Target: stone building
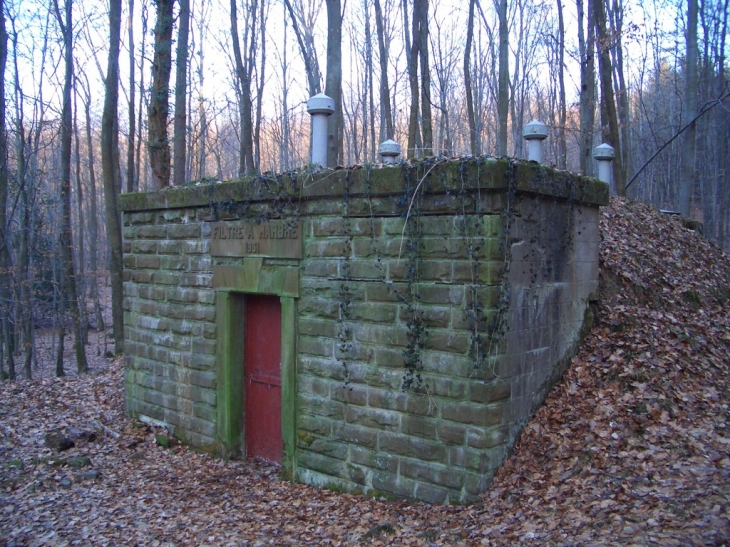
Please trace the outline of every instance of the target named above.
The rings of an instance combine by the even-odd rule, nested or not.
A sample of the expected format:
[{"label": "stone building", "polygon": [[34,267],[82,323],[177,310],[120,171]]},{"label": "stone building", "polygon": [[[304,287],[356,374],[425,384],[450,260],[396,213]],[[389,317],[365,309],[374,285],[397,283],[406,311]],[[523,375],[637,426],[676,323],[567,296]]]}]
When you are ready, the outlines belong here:
[{"label": "stone building", "polygon": [[283,476],[315,485],[414,498],[435,503],[470,501],[484,491],[521,430],[575,352],[590,318],[589,304],[598,287],[598,206],[608,204],[607,184],[526,162],[477,158],[448,161],[433,158],[419,163],[258,177],[230,183],[201,185],[119,196],[124,219],[125,336],[127,413],[165,425],[187,444],[225,456],[258,456],[281,463]]}]

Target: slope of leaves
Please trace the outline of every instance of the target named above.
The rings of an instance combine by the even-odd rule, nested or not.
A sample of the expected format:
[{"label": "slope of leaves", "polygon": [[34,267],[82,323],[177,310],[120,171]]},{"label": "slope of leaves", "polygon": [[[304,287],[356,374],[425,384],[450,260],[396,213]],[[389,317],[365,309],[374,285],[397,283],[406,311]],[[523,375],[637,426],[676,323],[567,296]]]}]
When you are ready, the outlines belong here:
[{"label": "slope of leaves", "polygon": [[[276,468],[257,462],[223,462],[178,446],[162,449],[154,440],[162,432],[124,418],[121,361],[97,362],[91,376],[2,383],[0,396],[0,545],[529,545],[722,545],[730,541],[730,430],[728,424],[730,349],[730,260],[673,217],[664,216],[639,203],[616,199],[602,213],[601,290],[596,323],[565,375],[525,429],[513,453],[480,503],[462,507],[432,507],[424,504],[370,499],[279,481]],[[95,431],[96,439],[78,439],[73,449],[60,454],[43,446],[46,432],[55,429]],[[78,469],[68,464],[72,456],[87,456],[90,465]]]}]

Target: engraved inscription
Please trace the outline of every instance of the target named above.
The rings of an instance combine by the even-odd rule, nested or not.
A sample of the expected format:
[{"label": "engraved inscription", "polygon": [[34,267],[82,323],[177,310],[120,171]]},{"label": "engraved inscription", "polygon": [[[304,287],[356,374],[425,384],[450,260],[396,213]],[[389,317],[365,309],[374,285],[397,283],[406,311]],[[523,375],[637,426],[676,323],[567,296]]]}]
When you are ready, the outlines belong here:
[{"label": "engraved inscription", "polygon": [[211,255],[216,256],[230,256],[234,257],[249,256],[258,256],[280,258],[302,258],[301,221],[282,221],[252,222],[219,222],[211,224]]}]

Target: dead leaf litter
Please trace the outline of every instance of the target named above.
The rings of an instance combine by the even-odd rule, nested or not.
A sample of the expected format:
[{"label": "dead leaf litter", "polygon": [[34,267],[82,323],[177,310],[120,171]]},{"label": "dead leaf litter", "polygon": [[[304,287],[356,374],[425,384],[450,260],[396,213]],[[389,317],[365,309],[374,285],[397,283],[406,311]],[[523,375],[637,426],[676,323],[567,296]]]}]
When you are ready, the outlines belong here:
[{"label": "dead leaf litter", "polygon": [[166,431],[128,419],[124,414],[123,365],[90,346],[91,374],[54,379],[50,353],[41,359],[34,379],[0,383],[0,546],[136,545],[141,546],[383,545],[663,545],[730,545],[730,379],[730,259],[678,220],[637,202],[614,198],[601,212],[601,288],[594,326],[564,376],[525,429],[512,454],[478,504],[442,507],[344,494],[279,480],[277,467],[254,461],[225,461],[200,454],[174,442],[165,444]]}]

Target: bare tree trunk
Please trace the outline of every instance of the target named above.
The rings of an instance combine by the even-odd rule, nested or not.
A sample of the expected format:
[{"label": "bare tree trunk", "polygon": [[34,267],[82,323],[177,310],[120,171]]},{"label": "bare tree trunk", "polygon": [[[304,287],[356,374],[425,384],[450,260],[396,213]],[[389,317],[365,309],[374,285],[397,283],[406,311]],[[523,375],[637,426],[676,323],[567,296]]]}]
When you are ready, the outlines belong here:
[{"label": "bare tree trunk", "polygon": [[[260,170],[261,160],[261,152],[260,148],[261,140],[261,131],[263,112],[264,86],[266,81],[266,76],[265,72],[266,64],[266,25],[268,13],[265,9],[267,3],[262,0],[260,6],[259,20],[261,51],[256,103],[256,111],[254,123],[253,140],[255,156],[254,157],[254,167],[256,171]],[[253,46],[250,51],[252,67],[255,63],[255,57]]]},{"label": "bare tree trunk", "polygon": [[[511,130],[514,155],[519,158],[523,155],[522,147],[524,140],[519,130],[524,124],[524,113],[526,78],[526,61],[518,49],[514,55],[513,75],[508,78],[509,84],[508,88],[509,106],[508,111],[510,115],[506,116],[509,131],[509,119],[511,114]],[[517,2],[516,7],[519,12],[518,17],[518,34],[516,42],[521,49],[526,46],[527,37],[525,32],[526,26],[525,5]],[[508,130],[506,143],[509,144],[509,132]]]},{"label": "bare tree trunk", "polygon": [[[431,47],[434,54],[434,70],[436,78],[436,85],[438,96],[438,104],[434,105],[440,112],[438,128],[438,134],[436,140],[437,145],[435,151],[436,155],[453,155],[453,149],[452,134],[450,125],[449,102],[449,92],[454,87],[453,76],[456,64],[456,57],[453,40],[441,33],[441,26],[438,19],[434,19],[437,38]],[[449,42],[451,47],[446,46]],[[458,105],[453,108],[458,109]],[[446,38],[447,44],[443,39]]]},{"label": "bare tree trunk", "polygon": [[20,318],[20,330],[25,348],[24,367],[26,378],[31,378],[32,347],[31,343],[32,331],[32,309],[30,289],[31,282],[30,277],[30,250],[29,233],[31,229],[31,217],[28,192],[27,177],[26,144],[24,140],[24,132],[20,130],[18,153],[19,180],[22,184],[20,188],[20,205],[21,227],[19,255],[19,296],[20,312],[15,316]]},{"label": "bare tree trunk", "polygon": [[244,33],[244,45],[247,55],[244,63],[240,44],[236,0],[230,0],[230,12],[231,34],[234,54],[238,93],[238,102],[240,122],[240,137],[239,166],[238,173],[239,177],[252,174],[255,170],[253,154],[253,121],[252,116],[251,77],[252,67],[250,63],[251,59],[248,51],[254,49],[256,30],[256,9],[250,9],[251,25],[246,25]]},{"label": "bare tree trunk", "polygon": [[367,89],[369,113],[369,128],[370,148],[371,154],[369,159],[366,155],[365,161],[374,161],[376,156],[375,127],[374,86],[373,82],[374,78],[372,36],[370,22],[370,17],[369,8],[367,0],[363,0],[363,7],[365,14],[365,36],[366,58],[366,66],[365,71],[367,79]]},{"label": "bare tree trunk", "polygon": [[5,71],[7,60],[7,47],[8,39],[4,10],[0,1],[0,338],[0,371],[0,379],[6,378],[4,358],[8,358],[8,370],[14,370],[12,336],[11,327],[11,277],[10,270],[11,264],[7,238],[8,234],[7,204],[8,198],[8,180],[9,182],[6,118],[5,79]]},{"label": "bare tree trunk", "polygon": [[66,329],[65,321],[66,311],[66,295],[63,289],[64,283],[64,277],[62,268],[56,268],[58,275],[58,325],[56,354],[55,362],[56,360],[55,372],[57,377],[61,377],[65,376],[64,365],[65,339]]},{"label": "bare tree trunk", "polygon": [[[720,179],[715,183],[715,196],[714,201],[718,216],[716,224],[716,236],[718,244],[726,250],[726,226],[730,217],[729,205],[727,195],[722,194],[727,192],[726,183],[722,184]],[[718,48],[718,60],[716,70],[716,91],[718,98],[727,87],[727,74],[725,64],[725,52],[726,38],[728,29],[729,1],[725,0],[720,35],[720,44]],[[718,124],[717,130],[718,152],[717,156],[718,172],[723,176],[725,181],[730,174],[730,151],[727,137],[730,133],[730,121],[726,120],[725,123]]]},{"label": "bare tree trunk", "polygon": [[[19,34],[14,25],[15,21],[11,20],[13,27],[13,55],[15,79],[16,83],[14,93],[16,124],[16,147],[15,154],[16,162],[15,177],[18,189],[19,212],[20,216],[18,254],[15,285],[15,293],[16,297],[12,303],[13,308],[12,315],[18,327],[11,329],[13,352],[23,345],[25,349],[24,370],[27,378],[31,378],[32,346],[32,320],[30,290],[31,285],[30,248],[31,215],[29,201],[29,193],[32,186],[34,177],[29,175],[29,164],[28,157],[33,154],[27,150],[31,144],[31,135],[26,136],[24,113],[24,94],[20,85],[21,79],[18,61],[18,49]],[[36,130],[35,151],[39,148],[38,136],[43,119],[42,85],[39,85],[40,122]],[[16,376],[15,363],[11,359],[8,363],[8,377],[13,380]],[[43,43],[42,58],[45,59],[47,35]]]},{"label": "bare tree trunk", "polygon": [[[698,6],[698,34],[700,31],[703,37],[701,51],[698,44],[698,101],[704,102],[709,98],[714,82],[714,72],[713,57],[710,46],[714,34],[710,25],[711,9],[705,1],[702,6]],[[716,213],[713,201],[715,192],[713,186],[718,181],[717,164],[713,161],[705,161],[698,165],[695,176],[700,182],[697,188],[701,194],[699,203],[703,225],[703,234],[712,241],[715,237],[715,227]],[[697,132],[698,136],[695,156],[699,155],[709,157],[717,156],[717,145],[714,141],[711,128],[713,124],[711,119],[706,116],[697,121]]]},{"label": "bare tree trunk", "polygon": [[74,330],[77,371],[81,373],[88,371],[84,342],[81,330],[80,307],[76,285],[76,274],[72,251],[71,210],[71,179],[72,111],[71,97],[72,93],[73,59],[73,49],[72,4],[71,0],[66,0],[64,17],[61,15],[57,1],[54,0],[56,14],[64,39],[64,63],[65,67],[61,131],[61,226],[59,236],[59,246],[65,291],[68,296],[68,302]]},{"label": "bare tree trunk", "polygon": [[[688,121],[696,116],[698,83],[697,72],[697,34],[698,0],[687,0],[687,13],[688,17],[686,41],[686,68],[685,99],[683,111],[683,118]],[[681,214],[687,217],[691,216],[691,203],[695,179],[696,133],[696,123],[692,122],[685,132],[681,163],[681,175],[679,189],[678,209]]]},{"label": "bare tree trunk", "polygon": [[173,185],[185,185],[186,171],[186,143],[187,121],[187,107],[186,103],[187,93],[188,44],[189,40],[190,0],[178,0],[180,5],[178,36],[176,54],[176,69],[175,92],[173,151]]},{"label": "bare tree trunk", "polygon": [[420,37],[422,30],[422,24],[420,16],[422,12],[419,5],[424,0],[414,0],[413,5],[412,32],[412,40],[408,62],[408,73],[411,101],[409,118],[408,141],[408,148],[407,152],[408,158],[420,157],[422,145],[419,118],[420,106],[419,102],[423,94],[419,92],[419,83],[418,76]]},{"label": "bare tree trunk", "polygon": [[405,49],[407,64],[410,64],[411,47],[412,47],[411,37],[409,31],[410,27],[408,17],[408,0],[401,0],[401,7],[403,15],[403,29],[405,41]]},{"label": "bare tree trunk", "polygon": [[91,100],[90,93],[87,87],[87,96],[84,102],[86,126],[86,137],[88,153],[88,164],[90,192],[89,225],[89,235],[90,243],[89,248],[91,276],[90,290],[93,301],[97,332],[105,330],[105,325],[100,302],[98,282],[99,275],[97,259],[98,251],[98,222],[97,199],[97,191],[94,161],[94,148],[92,139],[90,106]]},{"label": "bare tree trunk", "polygon": [[558,72],[559,84],[558,119],[558,133],[557,137],[558,145],[558,168],[563,169],[567,169],[567,146],[565,133],[567,116],[566,109],[565,68],[564,58],[565,48],[565,35],[562,0],[557,0],[558,18]]},{"label": "bare tree trunk", "polygon": [[630,143],[630,133],[631,123],[628,91],[624,71],[622,40],[623,30],[623,6],[621,0],[613,0],[610,13],[611,33],[615,38],[612,50],[614,54],[614,65],[617,83],[617,102],[622,154],[622,163],[624,174],[624,181],[632,172],[632,149]]},{"label": "bare tree trunk", "polygon": [[420,15],[420,23],[419,42],[418,46],[420,59],[421,81],[421,101],[423,144],[423,152],[424,156],[431,156],[433,153],[433,135],[431,101],[431,88],[429,54],[428,48],[429,42],[429,27],[428,23],[429,9],[429,5],[428,0],[418,0]]},{"label": "bare tree trunk", "polygon": [[73,127],[75,158],[75,167],[77,210],[77,232],[76,245],[72,245],[72,249],[77,246],[78,265],[76,278],[77,282],[76,285],[79,302],[79,320],[81,332],[81,336],[84,344],[88,345],[88,322],[86,308],[86,290],[87,280],[85,266],[86,263],[84,238],[85,228],[85,217],[83,208],[84,194],[81,178],[81,166],[80,141],[78,127],[78,110],[76,100],[78,93],[74,93],[73,118]]},{"label": "bare tree trunk", "polygon": [[625,196],[625,187],[626,183],[625,172],[623,168],[621,146],[616,106],[614,97],[612,77],[613,72],[610,54],[610,39],[607,24],[604,0],[594,0],[596,30],[597,34],[597,44],[599,55],[599,70],[601,86],[601,112],[603,140],[615,148],[614,173],[614,181],[616,193],[620,196]]},{"label": "bare tree trunk", "polygon": [[200,17],[198,30],[199,36],[199,45],[198,49],[199,67],[198,73],[199,77],[199,90],[198,107],[200,119],[199,148],[198,154],[199,160],[198,178],[202,180],[206,175],[207,136],[208,130],[208,124],[205,101],[203,93],[204,85],[204,54],[205,32],[206,28],[205,21],[205,6],[206,2],[204,0]]},{"label": "bare tree trunk", "polygon": [[498,117],[499,121],[498,146],[498,156],[507,156],[508,128],[509,94],[509,30],[507,16],[507,0],[499,0],[499,69],[498,92]]},{"label": "bare tree trunk", "polygon": [[154,0],[157,7],[157,16],[155,28],[155,39],[154,54],[152,66],[152,83],[150,100],[148,110],[148,141],[149,157],[154,188],[159,189],[167,186],[170,182],[170,149],[167,131],[169,104],[169,82],[171,70],[173,17],[173,8],[174,0]]},{"label": "bare tree trunk", "polygon": [[292,20],[292,27],[298,42],[304,63],[308,84],[308,89],[310,97],[315,95],[321,93],[321,76],[318,61],[314,47],[312,28],[299,28],[304,22],[304,17],[298,17],[294,10],[290,0],[283,0]]},{"label": "bare tree trunk", "polygon": [[325,88],[325,94],[334,100],[335,113],[328,117],[327,167],[333,167],[337,166],[342,156],[342,142],[341,135],[343,124],[342,101],[342,16],[340,0],[326,0],[328,28],[327,37],[327,62]]},{"label": "bare tree trunk", "polygon": [[583,174],[590,176],[593,172],[592,153],[593,135],[595,111],[595,30],[593,0],[587,0],[587,21],[586,25],[587,39],[584,35],[583,18],[583,0],[576,0],[578,15],[578,33],[581,68],[580,75],[581,79],[580,96],[580,169]]},{"label": "bare tree trunk", "polygon": [[135,174],[136,174],[134,191],[139,191],[141,174],[142,140],[142,120],[144,108],[145,96],[145,82],[144,84],[146,39],[148,28],[148,19],[147,0],[143,0],[141,8],[142,29],[142,39],[140,49],[141,53],[140,58],[140,79],[138,88],[140,92],[139,103],[137,110],[137,122],[136,126],[140,128],[139,135],[137,139],[135,155]]},{"label": "bare tree trunk", "polygon": [[129,130],[127,144],[127,177],[126,192],[133,192],[137,190],[135,175],[135,149],[136,127],[135,104],[135,55],[133,26],[134,6],[134,0],[128,0],[129,11],[128,20],[128,38],[129,60],[129,91],[128,116]]},{"label": "bare tree trunk", "polygon": [[380,100],[381,132],[380,137],[381,141],[394,138],[394,131],[390,98],[390,92],[388,74],[388,49],[386,48],[383,15],[381,7],[380,0],[374,0],[374,4],[376,20],[376,29],[378,41],[379,53],[380,75]]},{"label": "bare tree trunk", "polygon": [[466,98],[467,114],[467,118],[469,130],[469,139],[470,151],[473,156],[479,154],[477,147],[477,133],[471,76],[471,53],[473,41],[474,13],[475,4],[476,0],[469,0],[469,8],[467,24],[467,29],[465,49],[463,66]]},{"label": "bare tree trunk", "polygon": [[288,101],[288,72],[287,51],[288,21],[285,13],[283,16],[284,30],[281,68],[282,72],[281,78],[282,82],[282,104],[281,117],[282,139],[282,144],[280,148],[280,168],[283,172],[289,170],[290,166],[289,156],[290,150],[289,122]]},{"label": "bare tree trunk", "polygon": [[110,0],[110,32],[108,66],[105,84],[106,88],[101,131],[101,151],[107,230],[111,258],[109,267],[111,280],[113,333],[115,342],[115,353],[123,352],[124,337],[123,292],[122,230],[117,204],[116,180],[119,171],[115,161],[118,157],[117,140],[114,135],[119,131],[115,121],[117,117],[120,37],[121,31],[121,0]]}]

